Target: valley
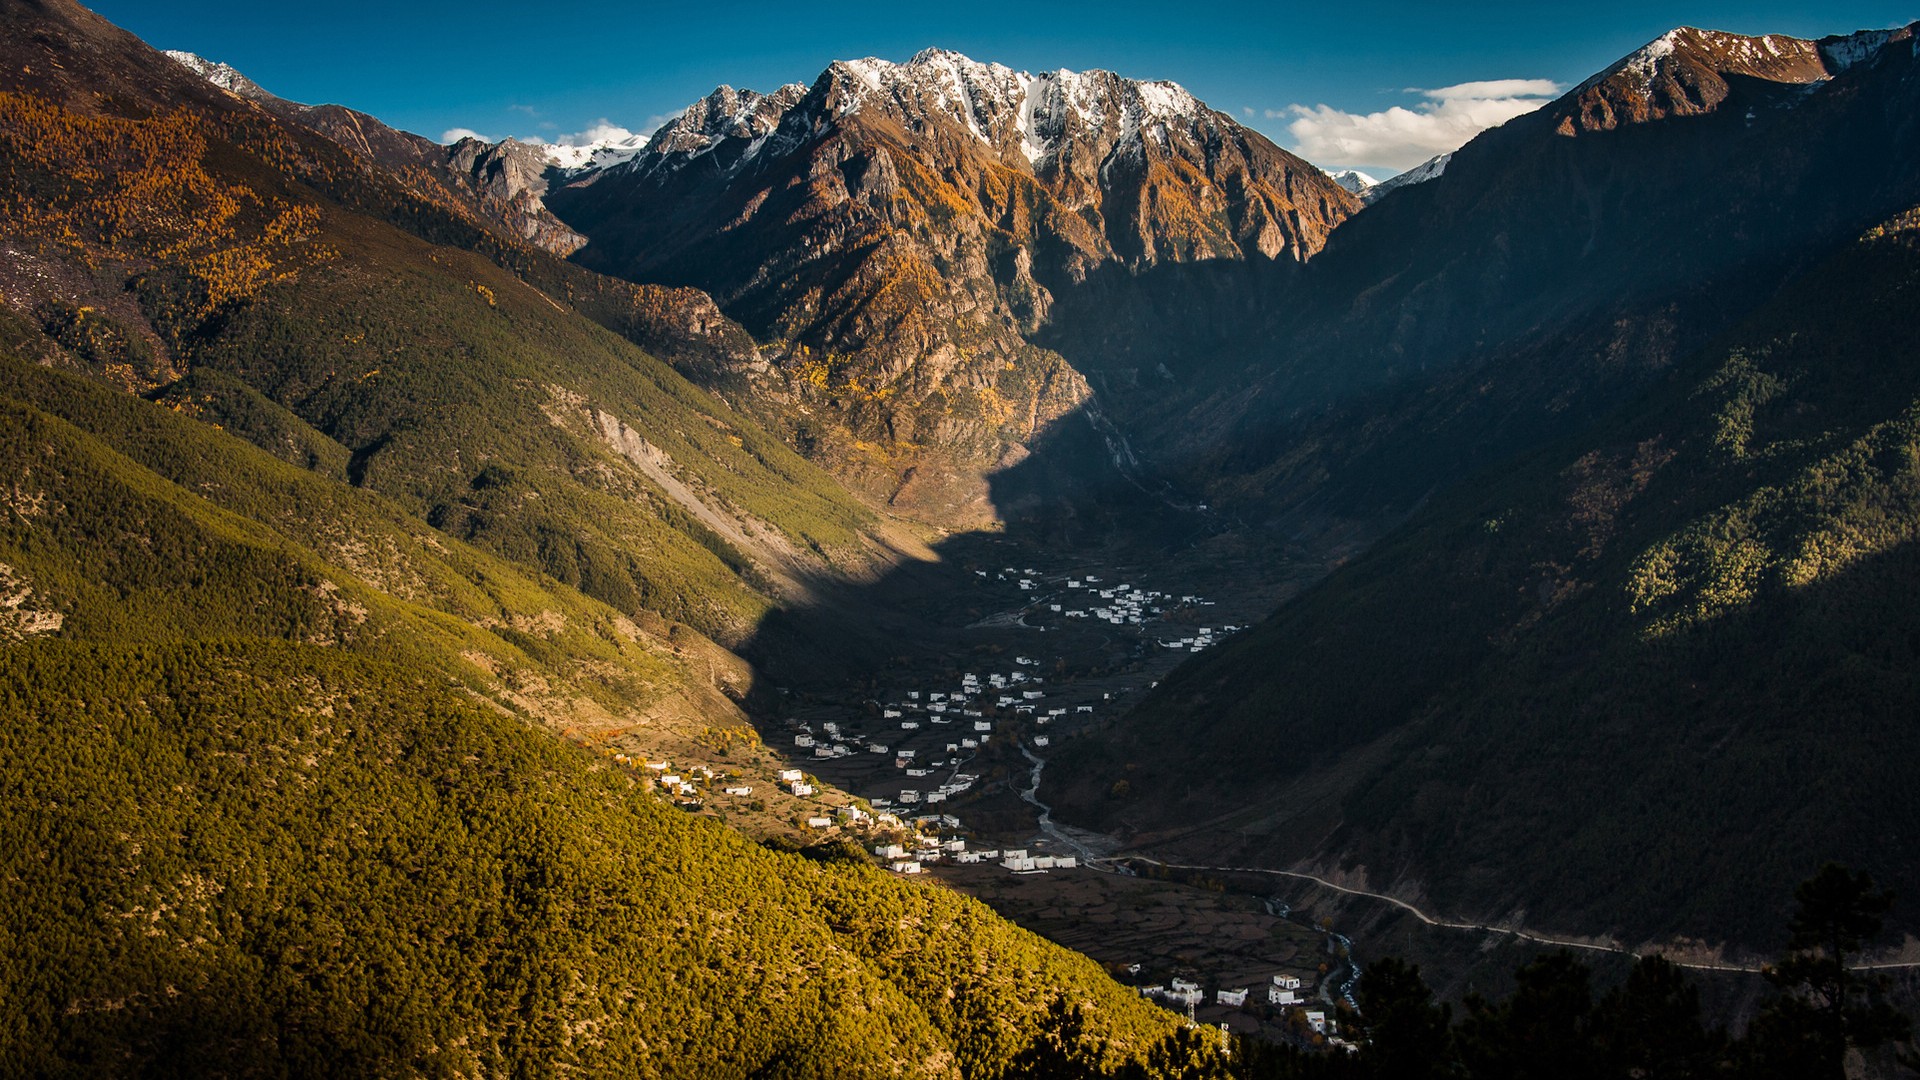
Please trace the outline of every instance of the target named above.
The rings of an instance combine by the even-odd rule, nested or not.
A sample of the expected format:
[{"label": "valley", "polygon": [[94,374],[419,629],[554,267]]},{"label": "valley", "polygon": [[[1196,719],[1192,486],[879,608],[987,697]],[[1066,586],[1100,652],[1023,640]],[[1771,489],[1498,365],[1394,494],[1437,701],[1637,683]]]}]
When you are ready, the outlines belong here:
[{"label": "valley", "polygon": [[590,140],[411,135],[351,107],[289,101],[230,65],[152,46],[72,0],[0,0],[0,835],[0,1068],[9,1075],[579,1075],[1264,1080],[1898,1076],[1920,975],[1920,481],[1920,24],[1811,39],[1676,26],[1590,70],[1408,92],[1428,117],[1460,100],[1508,108],[1382,184],[1273,142],[1330,114],[1206,102],[1176,82],[1095,69],[1026,71],[942,48],[838,60],[767,93],[720,85],[640,135],[602,120]]}]

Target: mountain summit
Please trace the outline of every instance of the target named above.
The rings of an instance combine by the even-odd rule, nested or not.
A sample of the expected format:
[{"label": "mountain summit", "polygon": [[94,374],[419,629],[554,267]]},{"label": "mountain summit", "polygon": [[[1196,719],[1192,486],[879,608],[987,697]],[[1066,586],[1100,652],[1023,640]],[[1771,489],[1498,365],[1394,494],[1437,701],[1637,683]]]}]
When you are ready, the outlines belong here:
[{"label": "mountain summit", "polygon": [[547,197],[554,212],[593,242],[576,256],[588,266],[633,280],[696,285],[762,339],[780,343],[778,357],[740,396],[802,404],[812,419],[789,433],[872,495],[955,525],[988,519],[984,475],[1025,456],[1035,436],[1090,396],[1080,373],[1030,342],[1060,294],[1103,272],[1139,273],[1158,266],[1205,261],[1296,263],[1312,255],[1359,202],[1329,177],[1171,83],[1133,80],[1105,71],[1027,73],[931,48],[901,64],[872,58],[834,62],[808,86],[791,85],[765,95],[722,86],[671,121],[629,162],[585,174]]}]

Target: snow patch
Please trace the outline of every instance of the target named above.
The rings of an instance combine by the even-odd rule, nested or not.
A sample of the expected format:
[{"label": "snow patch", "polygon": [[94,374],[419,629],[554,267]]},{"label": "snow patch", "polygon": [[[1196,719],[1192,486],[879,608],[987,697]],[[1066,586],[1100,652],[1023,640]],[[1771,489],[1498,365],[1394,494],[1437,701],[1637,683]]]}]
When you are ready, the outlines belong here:
[{"label": "snow patch", "polygon": [[1444,174],[1454,154],[1448,151],[1384,181],[1379,182],[1360,194],[1369,206],[1392,191],[1433,180]]},{"label": "snow patch", "polygon": [[271,96],[256,83],[228,64],[211,61],[190,52],[178,50],[166,50],[166,55],[196,75],[219,88],[242,97],[255,98]]},{"label": "snow patch", "polygon": [[1841,37],[1824,39],[1816,44],[1828,71],[1836,75],[1872,58],[1894,39],[1898,32],[1893,30],[1869,30]]},{"label": "snow patch", "polygon": [[1369,190],[1377,186],[1381,182],[1368,174],[1355,170],[1344,170],[1336,173],[1329,173],[1329,178],[1346,191],[1357,196],[1365,195]]}]

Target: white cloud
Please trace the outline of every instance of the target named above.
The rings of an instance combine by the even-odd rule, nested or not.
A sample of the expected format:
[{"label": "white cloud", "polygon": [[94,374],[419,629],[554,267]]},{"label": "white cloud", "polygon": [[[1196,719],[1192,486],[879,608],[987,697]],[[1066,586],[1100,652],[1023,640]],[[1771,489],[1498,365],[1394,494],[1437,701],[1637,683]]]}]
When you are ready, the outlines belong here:
[{"label": "white cloud", "polygon": [[1268,119],[1288,119],[1295,152],[1317,163],[1344,166],[1373,166],[1402,170],[1459,147],[1481,131],[1539,108],[1564,89],[1560,84],[1544,79],[1498,79],[1463,83],[1435,89],[1409,90],[1427,99],[1410,108],[1396,105],[1378,113],[1350,113],[1323,104],[1266,111]]},{"label": "white cloud", "polygon": [[1437,101],[1462,100],[1483,100],[1513,98],[1552,98],[1561,93],[1565,86],[1554,81],[1541,79],[1503,79],[1468,82],[1431,90],[1409,90]]},{"label": "white cloud", "polygon": [[557,145],[568,146],[587,146],[605,142],[624,142],[635,138],[635,133],[624,127],[614,124],[606,118],[601,118],[582,132],[559,136],[554,140]]},{"label": "white cloud", "polygon": [[651,117],[641,131],[637,131],[615,124],[605,118],[600,119],[583,131],[559,136],[550,140],[553,144],[565,147],[586,147],[598,145],[633,145],[645,141],[660,126],[665,123],[668,117]]},{"label": "white cloud", "polygon": [[471,129],[457,127],[446,130],[442,135],[440,141],[444,144],[452,144],[466,138],[474,138],[486,142],[492,142],[497,141]]}]

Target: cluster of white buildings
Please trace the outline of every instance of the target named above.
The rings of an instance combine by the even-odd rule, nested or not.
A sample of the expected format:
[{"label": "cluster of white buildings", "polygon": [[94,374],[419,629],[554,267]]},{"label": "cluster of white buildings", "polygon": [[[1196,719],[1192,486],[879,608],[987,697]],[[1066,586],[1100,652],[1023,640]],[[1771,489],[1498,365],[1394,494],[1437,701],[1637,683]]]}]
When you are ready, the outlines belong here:
[{"label": "cluster of white buildings", "polygon": [[1067,585],[1070,590],[1084,590],[1088,593],[1083,606],[1075,606],[1070,599],[1054,608],[1069,618],[1093,618],[1116,625],[1140,625],[1148,619],[1163,614],[1168,595],[1154,590],[1139,590],[1126,582],[1101,589],[1099,578],[1090,576],[1084,579],[1069,579]]},{"label": "cluster of white buildings", "polygon": [[[981,853],[967,851],[967,842],[963,837],[953,836],[942,837],[936,834],[917,834],[906,843],[896,842],[875,845],[872,850],[894,873],[917,874],[922,872],[925,866],[945,861],[962,862],[977,862]],[[954,821],[950,818],[935,818],[936,822]]]},{"label": "cluster of white buildings", "polygon": [[1002,867],[1012,872],[1021,874],[1043,872],[1055,869],[1070,869],[1079,867],[1077,856],[1067,856],[1030,855],[1025,849],[1009,849],[1000,853],[1000,863]]},{"label": "cluster of white buildings", "polygon": [[[1331,1027],[1324,1009],[1305,1009],[1307,1002],[1301,998],[1302,980],[1296,976],[1280,974],[1274,975],[1267,989],[1267,1004],[1290,1012],[1299,1011],[1306,1026],[1316,1034],[1329,1034]],[[1170,983],[1136,987],[1140,995],[1169,1006],[1191,1010],[1205,1001],[1205,993],[1199,982],[1175,977]],[[1214,1004],[1230,1008],[1246,1008],[1253,995],[1250,986],[1232,989],[1220,988],[1214,992]],[[1134,965],[1131,971],[1137,975],[1139,965]]]},{"label": "cluster of white buildings", "polygon": [[[642,760],[637,762],[643,771],[657,774],[652,781],[676,799],[698,799],[700,795],[700,784],[710,782],[713,777],[712,770],[704,766],[693,766],[681,772],[672,772],[670,762],[663,760],[658,761]],[[632,758],[625,754],[617,754],[613,760],[623,764],[637,764]]]}]

